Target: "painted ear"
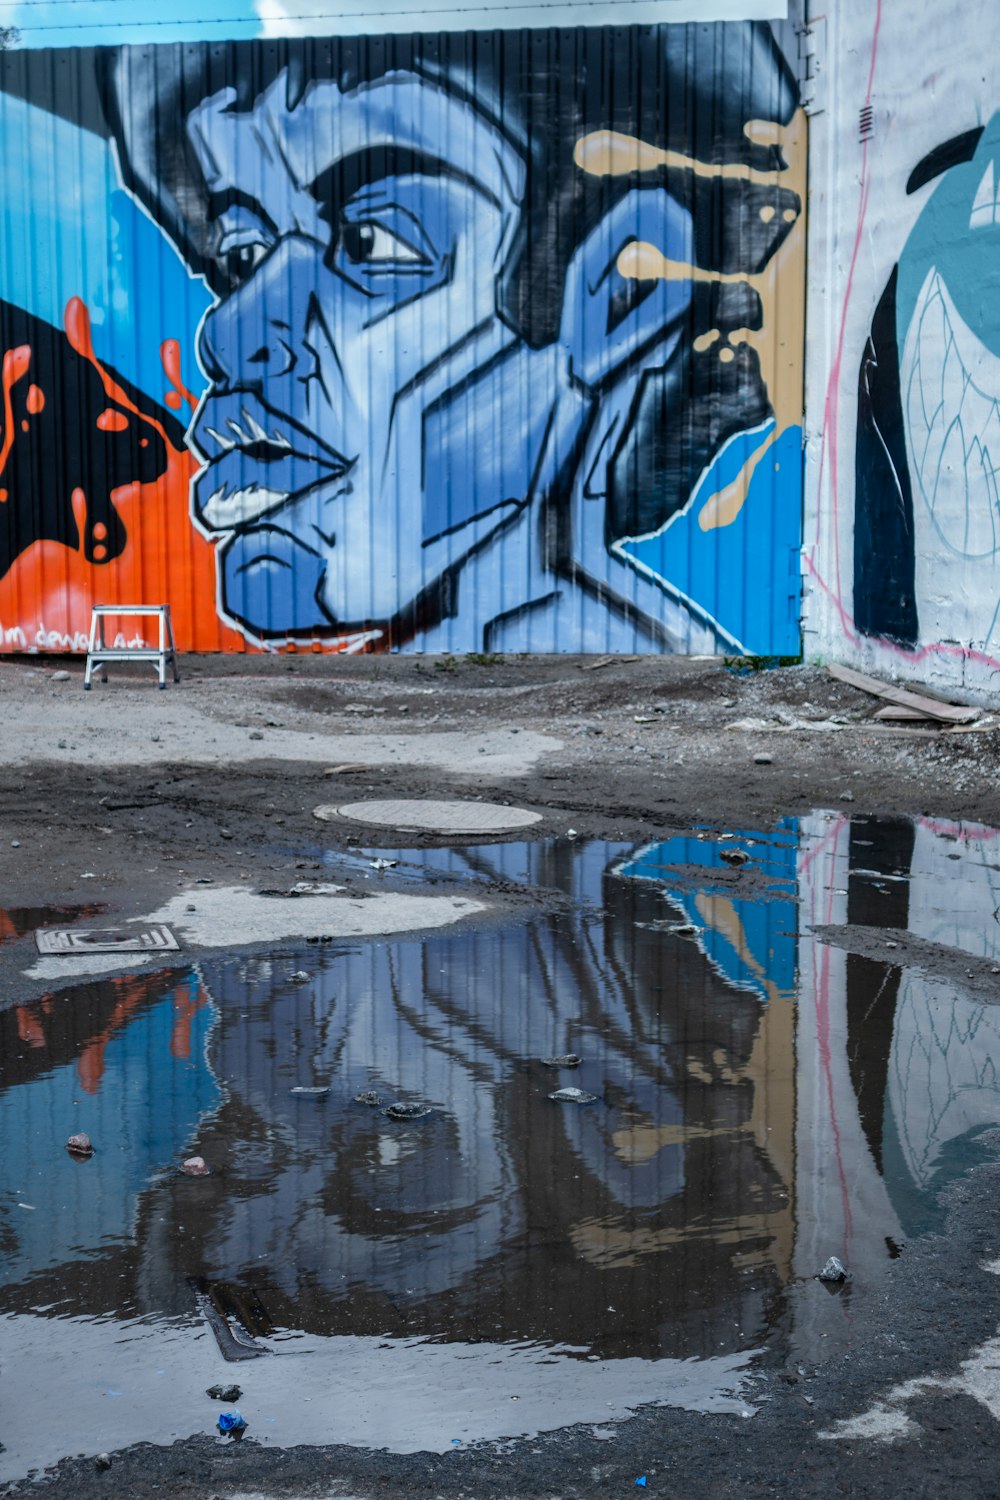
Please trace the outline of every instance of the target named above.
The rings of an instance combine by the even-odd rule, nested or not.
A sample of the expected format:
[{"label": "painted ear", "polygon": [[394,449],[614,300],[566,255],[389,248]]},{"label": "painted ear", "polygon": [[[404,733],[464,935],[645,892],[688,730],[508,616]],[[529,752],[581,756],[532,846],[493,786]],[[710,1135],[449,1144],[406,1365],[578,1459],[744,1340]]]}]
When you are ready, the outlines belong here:
[{"label": "painted ear", "polygon": [[[649,353],[656,344],[677,333],[677,324],[691,301],[691,275],[685,273],[693,255],[693,224],[689,213],[663,189],[632,189],[594,228],[572,258],[567,275],[559,340],[569,355],[571,376],[594,391],[619,376],[628,364]],[[656,268],[655,276],[624,275],[620,266],[621,253],[636,244],[637,252],[624,258],[622,267]]]}]

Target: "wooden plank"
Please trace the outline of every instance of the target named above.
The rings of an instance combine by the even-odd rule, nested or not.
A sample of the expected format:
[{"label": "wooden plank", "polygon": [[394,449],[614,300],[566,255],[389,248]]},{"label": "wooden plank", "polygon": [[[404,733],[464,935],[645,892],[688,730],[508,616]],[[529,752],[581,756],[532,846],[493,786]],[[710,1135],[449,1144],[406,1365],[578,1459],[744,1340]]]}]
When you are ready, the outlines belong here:
[{"label": "wooden plank", "polygon": [[874,718],[881,722],[920,722],[927,723],[930,719],[926,712],[908,706],[889,704],[875,713]]},{"label": "wooden plank", "polygon": [[918,710],[924,718],[951,724],[969,723],[981,716],[981,710],[975,707],[944,704],[905,689],[884,683],[848,667],[831,663],[827,669],[831,677],[893,704]]}]

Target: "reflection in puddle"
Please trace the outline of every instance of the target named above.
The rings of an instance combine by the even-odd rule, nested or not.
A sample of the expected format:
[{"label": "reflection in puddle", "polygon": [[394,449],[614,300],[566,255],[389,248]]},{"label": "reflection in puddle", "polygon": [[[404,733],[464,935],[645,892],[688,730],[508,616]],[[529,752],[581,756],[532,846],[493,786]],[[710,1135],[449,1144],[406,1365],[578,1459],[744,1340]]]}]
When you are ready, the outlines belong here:
[{"label": "reflection in puddle", "polygon": [[[131,1393],[103,1407],[79,1442],[89,1451],[142,1437],[162,1441],[213,1422],[203,1387],[226,1374],[219,1345],[196,1310],[198,1285],[237,1333],[280,1355],[239,1365],[259,1439],[307,1441],[289,1417],[304,1356],[357,1370],[392,1359],[451,1395],[432,1412],[421,1395],[383,1419],[375,1402],[352,1431],[327,1418],[312,1438],[417,1447],[606,1417],[644,1399],[739,1411],[740,1372],[756,1349],[815,1360],[850,1339],[850,1289],[831,1294],[814,1273],[834,1253],[870,1285],[902,1242],[935,1222],[934,1191],[985,1150],[978,1137],[998,1120],[998,1009],[918,970],[824,944],[811,929],[837,923],[902,930],[989,959],[1000,951],[1000,834],[976,827],[818,815],[765,834],[678,836],[650,846],[589,842],[388,851],[408,878],[513,881],[568,896],[568,910],[497,927],[289,949],[90,985],[0,1014],[0,1130],[7,1149],[0,1191],[0,1304],[29,1389],[32,1349],[79,1343],[102,1385]],[[157,1369],[182,1382],[191,1368],[191,1416],[167,1433],[139,1420]],[[95,1158],[75,1164],[61,1147],[79,1129],[95,1140]],[[177,1169],[194,1152],[210,1163],[211,1176],[190,1180]],[[496,1417],[497,1380],[528,1401]],[[586,1107],[549,1098],[567,1086],[598,1096]],[[14,1449],[0,1459],[0,1475],[22,1471]],[[578,1054],[579,1067],[545,1066],[563,1054]],[[752,857],[742,868],[725,860],[734,846]]]}]

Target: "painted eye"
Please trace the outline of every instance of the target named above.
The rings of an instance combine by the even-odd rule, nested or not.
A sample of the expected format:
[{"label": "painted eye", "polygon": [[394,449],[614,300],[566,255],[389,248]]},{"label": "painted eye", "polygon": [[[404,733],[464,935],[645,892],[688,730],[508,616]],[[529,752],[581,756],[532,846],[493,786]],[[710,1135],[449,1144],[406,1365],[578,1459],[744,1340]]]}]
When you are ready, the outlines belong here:
[{"label": "painted eye", "polygon": [[352,264],[421,263],[423,259],[407,242],[375,222],[364,221],[360,222],[344,222],[341,231],[341,246],[346,257]]},{"label": "painted eye", "polygon": [[269,247],[258,240],[232,247],[224,255],[227,272],[232,283],[238,285],[247,280],[266,255]]}]

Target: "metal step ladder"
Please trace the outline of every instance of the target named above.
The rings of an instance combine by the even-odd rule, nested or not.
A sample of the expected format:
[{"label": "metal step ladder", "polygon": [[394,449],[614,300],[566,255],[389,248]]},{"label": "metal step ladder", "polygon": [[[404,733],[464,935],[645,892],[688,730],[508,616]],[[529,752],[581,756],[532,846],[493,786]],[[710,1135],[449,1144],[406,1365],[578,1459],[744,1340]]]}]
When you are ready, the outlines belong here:
[{"label": "metal step ladder", "polygon": [[[83,688],[90,691],[94,669],[99,668],[102,682],[107,683],[106,663],[114,661],[148,661],[156,664],[160,690],[166,687],[168,662],[172,669],[174,682],[179,682],[169,605],[131,605],[93,605],[88,649]],[[108,646],[105,641],[105,618],[109,616],[118,617],[141,617],[156,616],[158,620],[158,646],[126,647]]]}]

